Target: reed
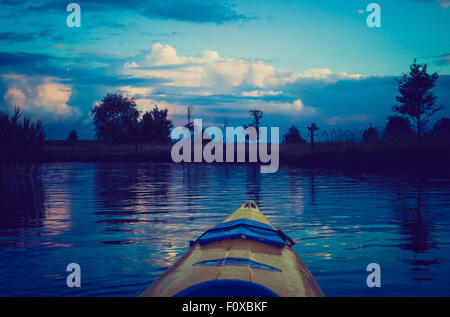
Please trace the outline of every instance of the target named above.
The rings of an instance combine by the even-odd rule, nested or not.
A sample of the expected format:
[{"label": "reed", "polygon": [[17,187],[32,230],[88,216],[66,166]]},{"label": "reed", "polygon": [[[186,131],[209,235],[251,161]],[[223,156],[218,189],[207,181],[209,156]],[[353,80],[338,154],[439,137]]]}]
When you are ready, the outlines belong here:
[{"label": "reed", "polygon": [[0,167],[0,174],[13,173],[35,173],[39,170],[45,135],[40,121],[34,122],[30,119],[26,117],[22,119],[22,112],[19,107],[15,107],[13,115],[0,110]]}]

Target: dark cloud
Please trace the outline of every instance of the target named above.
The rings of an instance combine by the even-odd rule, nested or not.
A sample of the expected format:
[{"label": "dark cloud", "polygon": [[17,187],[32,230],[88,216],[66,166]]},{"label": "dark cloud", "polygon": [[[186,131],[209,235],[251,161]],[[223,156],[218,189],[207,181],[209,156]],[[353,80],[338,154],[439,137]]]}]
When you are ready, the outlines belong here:
[{"label": "dark cloud", "polygon": [[8,42],[9,43],[22,42],[26,42],[35,40],[39,35],[39,33],[29,33],[9,32],[0,32],[0,41]]},{"label": "dark cloud", "polygon": [[54,36],[53,31],[47,28],[39,32],[31,32],[27,33],[19,32],[0,32],[0,41],[6,42],[9,44],[11,44],[19,42],[26,42],[38,40],[43,40],[41,39],[55,41],[61,39],[58,37]]},{"label": "dark cloud", "polygon": [[445,65],[449,65],[450,63],[450,54],[444,54],[436,57],[435,64],[441,66]]},{"label": "dark cloud", "polygon": [[[149,18],[166,19],[199,23],[206,23],[211,22],[219,24],[238,21],[247,21],[251,18],[237,12],[232,4],[227,1],[224,2],[215,0],[211,1],[193,0],[149,0],[145,1],[139,0],[107,0],[87,1],[80,0],[76,2],[80,5],[82,11],[87,8],[91,11],[122,10],[126,10],[135,11]],[[25,7],[30,10],[41,11],[48,11],[52,10],[65,11],[68,2],[62,0],[34,2]],[[17,5],[15,1],[12,1],[13,5]]]},{"label": "dark cloud", "polygon": [[47,63],[52,60],[57,58],[53,56],[41,54],[28,53],[24,52],[16,52],[12,53],[8,52],[0,52],[0,66],[10,66],[16,68],[18,66],[26,67],[31,65],[35,65],[38,63]]},{"label": "dark cloud", "polygon": [[[17,73],[29,76],[46,76],[58,78],[74,85],[90,85],[111,86],[111,87],[128,85],[139,86],[157,85],[168,81],[156,78],[137,78],[125,76],[119,74],[117,68],[124,61],[119,57],[101,55],[93,52],[87,52],[71,58],[65,58],[47,55],[21,52],[9,53],[11,52],[0,52],[0,74],[11,73]],[[89,64],[96,61],[101,61],[109,66],[90,68]]]},{"label": "dark cloud", "polygon": [[141,12],[146,16],[149,17],[169,19],[201,23],[214,22],[219,24],[234,21],[243,21],[249,19],[245,15],[239,14],[228,5],[214,1],[209,2],[205,1],[183,0],[174,0],[172,1],[154,1]]}]

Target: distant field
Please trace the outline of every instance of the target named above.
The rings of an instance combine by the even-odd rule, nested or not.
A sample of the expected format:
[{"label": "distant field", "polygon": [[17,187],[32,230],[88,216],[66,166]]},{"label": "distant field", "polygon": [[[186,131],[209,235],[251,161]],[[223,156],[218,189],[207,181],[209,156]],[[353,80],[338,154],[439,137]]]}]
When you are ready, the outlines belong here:
[{"label": "distant field", "polygon": [[68,161],[82,162],[135,161],[167,162],[171,161],[170,154],[171,145],[161,145],[139,144],[136,149],[136,144],[123,144],[117,145],[107,144],[101,141],[87,140],[82,140],[70,144],[64,141],[47,141],[43,153],[43,160],[47,162],[70,162]]},{"label": "distant field", "polygon": [[312,151],[308,144],[300,145],[282,145],[280,149],[280,160],[282,164],[290,164],[301,166],[336,169],[341,169],[357,171],[370,171],[418,173],[435,173],[441,175],[450,175],[450,142],[424,141],[419,143],[415,140],[385,141],[379,141],[355,143],[351,142],[332,142],[318,145]]},{"label": "distant field", "polygon": [[[315,148],[311,149],[309,144],[290,145],[280,144],[280,165],[289,165],[307,167],[361,171],[415,172],[424,173],[432,172],[442,175],[450,175],[450,142],[433,142],[424,140],[420,143],[414,140],[404,140],[392,142],[384,141],[362,142],[358,143],[352,142],[332,142],[316,144]],[[47,141],[43,154],[43,162],[172,162],[170,155],[171,145],[163,145],[141,144],[137,145],[133,144],[112,145],[97,141],[86,140],[69,144],[64,141]]]}]

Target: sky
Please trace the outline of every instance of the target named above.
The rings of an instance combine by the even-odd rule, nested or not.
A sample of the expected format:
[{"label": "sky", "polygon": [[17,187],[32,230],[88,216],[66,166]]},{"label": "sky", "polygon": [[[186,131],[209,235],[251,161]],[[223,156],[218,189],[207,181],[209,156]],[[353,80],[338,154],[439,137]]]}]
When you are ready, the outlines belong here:
[{"label": "sky", "polygon": [[187,106],[193,107],[193,117],[202,119],[205,125],[222,126],[225,119],[231,127],[250,123],[249,109],[261,109],[265,115],[261,124],[267,126],[279,126],[282,134],[294,123],[304,135],[307,126],[314,122],[323,130],[361,130],[370,126],[383,127],[395,104],[398,83],[394,80],[407,71],[414,58],[420,63],[426,63],[430,72],[437,72],[440,76],[434,89],[439,104],[446,107],[433,118],[450,117],[450,0],[413,0],[377,1],[381,9],[381,27],[368,28],[366,20],[370,13],[365,10],[371,1],[351,0],[292,1],[286,0],[271,1],[253,0],[237,1],[173,0],[116,0],[78,1],[81,11],[81,27],[68,27],[66,8],[70,1],[33,1],[3,0],[0,7],[0,110],[12,111],[15,105],[20,105],[27,116],[43,121],[47,139],[65,139],[73,128],[83,140],[95,138],[90,110],[109,92],[118,92],[136,99],[139,108],[143,113],[156,105],[167,108],[175,126],[185,125]]}]

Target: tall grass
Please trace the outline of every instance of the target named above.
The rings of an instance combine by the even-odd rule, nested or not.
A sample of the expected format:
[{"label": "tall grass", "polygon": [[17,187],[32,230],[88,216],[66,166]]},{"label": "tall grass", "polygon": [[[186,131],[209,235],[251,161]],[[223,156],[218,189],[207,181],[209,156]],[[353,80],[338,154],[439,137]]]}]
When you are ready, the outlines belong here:
[{"label": "tall grass", "polygon": [[27,118],[22,118],[22,112],[19,107],[15,107],[13,115],[0,110],[0,174],[14,173],[19,171],[29,173],[34,173],[38,170],[44,143],[45,135],[40,121],[34,122]]}]

